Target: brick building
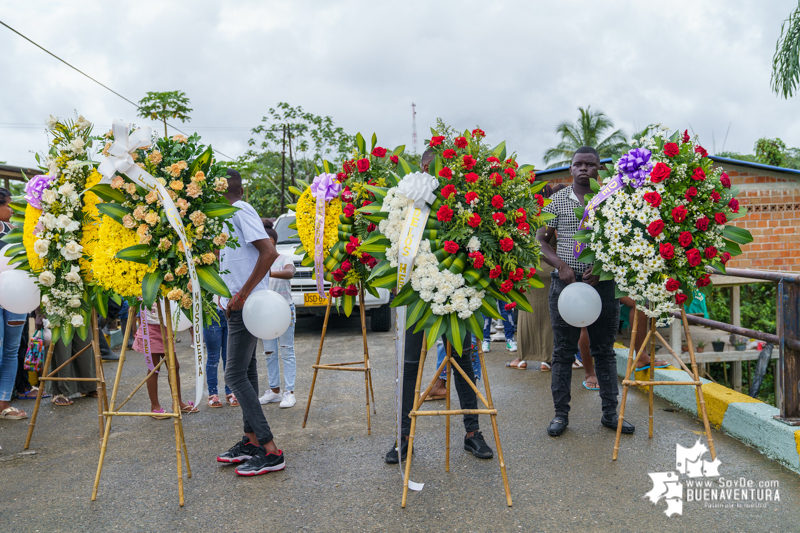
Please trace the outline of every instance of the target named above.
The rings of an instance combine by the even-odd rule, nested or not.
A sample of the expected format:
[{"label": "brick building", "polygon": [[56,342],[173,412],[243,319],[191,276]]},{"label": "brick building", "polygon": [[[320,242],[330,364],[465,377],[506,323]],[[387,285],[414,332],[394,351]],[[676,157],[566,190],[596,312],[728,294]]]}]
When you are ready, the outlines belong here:
[{"label": "brick building", "polygon": [[[751,232],[754,238],[753,243],[742,247],[743,254],[730,261],[729,266],[734,267],[767,270],[787,270],[800,271],[800,171],[750,162],[711,156],[709,157],[730,176],[733,185],[738,186],[740,190],[738,198],[741,205],[747,208],[747,215],[734,221],[734,225],[745,228]],[[567,167],[537,171],[537,179],[545,180],[552,184],[572,182]],[[603,159],[604,164],[611,159]]]}]

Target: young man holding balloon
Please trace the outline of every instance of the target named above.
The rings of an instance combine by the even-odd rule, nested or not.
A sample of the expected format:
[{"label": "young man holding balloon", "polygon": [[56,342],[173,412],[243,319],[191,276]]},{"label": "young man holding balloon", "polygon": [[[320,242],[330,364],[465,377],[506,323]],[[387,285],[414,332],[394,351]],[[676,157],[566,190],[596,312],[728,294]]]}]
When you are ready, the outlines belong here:
[{"label": "young man holding balloon", "polygon": [[[599,153],[593,148],[585,146],[576,150],[569,169],[573,179],[572,185],[554,194],[544,210],[556,216],[536,232],[545,262],[556,268],[552,275],[549,303],[554,340],[551,387],[556,415],[547,428],[548,434],[553,437],[561,435],[568,425],[572,367],[577,351],[582,326],[587,327],[602,404],[601,425],[616,431],[618,421],[617,408],[618,389],[616,367],[616,355],[613,348],[619,323],[620,306],[615,294],[615,281],[600,281],[599,277],[592,274],[592,266],[578,261],[574,254],[576,243],[572,236],[579,230],[580,221],[575,214],[575,207],[585,207],[585,195],[591,193],[590,179],[597,179],[600,166]],[[636,428],[631,424],[623,420],[622,433],[631,434]],[[554,232],[557,239],[556,251],[548,243]],[[573,305],[564,305],[569,296],[574,296]],[[578,281],[588,285],[579,284],[569,287]],[[566,297],[559,302],[563,291]]]},{"label": "young man holding balloon", "polygon": [[225,309],[228,327],[227,365],[225,369],[225,380],[236,395],[242,410],[245,434],[242,440],[217,457],[217,461],[230,464],[241,464],[236,469],[237,475],[252,476],[285,469],[285,460],[282,452],[277,447],[259,401],[256,351],[259,339],[245,327],[242,310],[248,297],[254,292],[268,289],[269,271],[278,254],[263,226],[262,221],[253,207],[242,200],[243,192],[241,177],[236,170],[227,169],[228,188],[225,196],[231,205],[240,208],[228,222],[233,237],[237,238],[238,248],[227,247],[222,250],[220,256],[221,275],[233,296],[229,299],[220,298],[220,307]]}]

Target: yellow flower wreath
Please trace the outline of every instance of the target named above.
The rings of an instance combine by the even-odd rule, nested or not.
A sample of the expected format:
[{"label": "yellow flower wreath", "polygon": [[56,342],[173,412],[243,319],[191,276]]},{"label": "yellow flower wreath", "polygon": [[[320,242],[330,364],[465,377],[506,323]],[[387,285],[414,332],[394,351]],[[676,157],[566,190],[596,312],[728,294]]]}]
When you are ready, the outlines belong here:
[{"label": "yellow flower wreath", "polygon": [[45,266],[45,261],[39,258],[39,256],[34,250],[34,244],[38,239],[33,233],[38,223],[40,217],[42,213],[42,209],[37,209],[28,204],[25,211],[25,219],[23,227],[23,243],[25,247],[27,257],[31,270],[35,274],[39,274]]},{"label": "yellow flower wreath", "polygon": [[135,231],[126,228],[108,216],[102,215],[99,220],[98,239],[102,246],[93,247],[92,263],[93,277],[95,282],[104,289],[113,291],[123,297],[141,297],[141,286],[144,275],[155,270],[155,264],[151,267],[138,263],[118,259],[114,256],[121,250],[139,243],[139,237]]},{"label": "yellow flower wreath", "polygon": [[[312,195],[311,189],[307,188],[299,198],[296,207],[296,225],[301,242],[308,256],[314,258],[316,201]],[[341,199],[335,198],[326,203],[325,216],[325,228],[323,242],[323,257],[327,259],[330,248],[338,242],[338,231],[339,217],[342,213]]]}]

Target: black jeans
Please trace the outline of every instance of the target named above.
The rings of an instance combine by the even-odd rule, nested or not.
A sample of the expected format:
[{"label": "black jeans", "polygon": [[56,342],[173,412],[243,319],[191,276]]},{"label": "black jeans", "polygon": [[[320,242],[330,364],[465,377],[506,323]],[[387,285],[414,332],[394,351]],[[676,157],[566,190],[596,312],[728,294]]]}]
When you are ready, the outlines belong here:
[{"label": "black jeans", "polygon": [[[409,414],[413,407],[417,374],[418,374],[424,332],[413,333],[413,328],[409,328],[406,332],[404,352],[404,364],[402,410],[402,435],[409,435],[411,422]],[[462,409],[477,409],[478,405],[477,395],[457,370],[453,370],[454,382]],[[456,362],[474,383],[474,371],[472,361],[472,336],[469,332],[463,341],[463,349],[460,357],[454,357]],[[470,432],[479,430],[478,415],[464,415],[464,424],[466,432]],[[421,388],[427,387],[424,376]],[[448,341],[443,337],[443,343]]]},{"label": "black jeans", "polygon": [[258,380],[256,351],[258,339],[247,330],[243,322],[242,311],[232,311],[228,320],[227,363],[225,370],[225,381],[234,393],[240,405],[242,411],[245,433],[255,433],[259,443],[263,445],[274,439],[260,403],[258,393],[259,389]]},{"label": "black jeans", "polygon": [[[616,355],[613,348],[618,328],[620,311],[619,300],[615,298],[615,283],[611,281],[602,281],[595,287],[601,298],[602,306],[600,315],[596,322],[587,327],[590,341],[590,348],[599,385],[603,414],[610,416],[616,413],[618,389],[616,366]],[[581,329],[567,324],[561,317],[558,310],[558,300],[562,290],[567,286],[559,279],[553,276],[549,296],[549,305],[554,341],[551,387],[556,415],[568,415],[570,408],[569,404],[572,373],[572,365],[579,350],[578,345]]]}]

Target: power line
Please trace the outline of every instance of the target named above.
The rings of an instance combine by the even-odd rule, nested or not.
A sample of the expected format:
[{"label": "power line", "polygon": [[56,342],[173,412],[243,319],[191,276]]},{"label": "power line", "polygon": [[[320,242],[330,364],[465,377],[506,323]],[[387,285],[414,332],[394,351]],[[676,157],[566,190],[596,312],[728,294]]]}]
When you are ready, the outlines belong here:
[{"label": "power line", "polygon": [[[48,50],[21,33],[0,20],[0,25],[4,26],[13,32],[59,61],[91,80],[122,99],[136,107],[138,109],[142,109],[139,105],[97,80]],[[165,123],[170,127],[182,134],[190,135],[169,123]],[[234,159],[218,150],[212,148],[213,151],[226,158],[232,160]]]}]

